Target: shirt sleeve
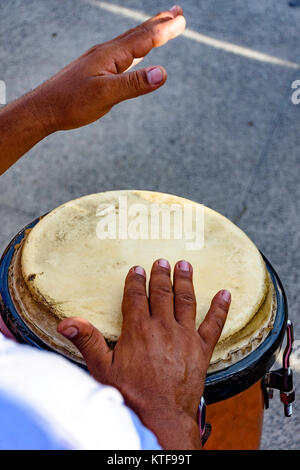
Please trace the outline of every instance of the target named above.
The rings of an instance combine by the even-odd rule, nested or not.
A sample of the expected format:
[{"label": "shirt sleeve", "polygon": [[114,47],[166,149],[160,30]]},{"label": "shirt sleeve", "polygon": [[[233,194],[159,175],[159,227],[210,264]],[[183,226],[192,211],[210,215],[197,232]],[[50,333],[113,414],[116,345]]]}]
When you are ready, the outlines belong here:
[{"label": "shirt sleeve", "polygon": [[70,449],[69,445],[50,431],[47,427],[42,417],[29,407],[7,395],[7,392],[0,391],[0,414],[1,418],[0,425],[0,450],[65,450]]},{"label": "shirt sleeve", "polygon": [[[125,405],[122,395],[115,388],[100,384],[85,371],[59,355],[16,343],[0,334],[0,413],[7,418],[0,420],[0,449],[37,448],[126,450],[161,449],[155,435],[143,425],[135,413]],[[14,415],[14,428],[9,426]]]}]

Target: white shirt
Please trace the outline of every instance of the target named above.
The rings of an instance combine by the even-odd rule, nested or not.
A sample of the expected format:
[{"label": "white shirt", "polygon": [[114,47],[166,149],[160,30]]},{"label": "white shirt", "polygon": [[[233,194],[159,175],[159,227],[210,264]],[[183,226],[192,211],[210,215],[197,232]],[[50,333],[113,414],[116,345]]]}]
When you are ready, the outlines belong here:
[{"label": "white shirt", "polygon": [[[103,449],[107,450],[116,449],[161,449],[154,434],[144,427],[134,413],[125,404],[122,396],[119,391],[112,387],[101,385],[86,372],[58,354],[40,350],[26,345],[19,344],[12,340],[5,338],[0,332],[0,411],[1,409],[1,392],[20,406],[29,411],[32,415],[40,417],[39,423],[47,432],[63,443],[64,447],[74,449]],[[1,419],[0,421],[0,449],[1,443]],[[6,430],[2,429],[2,436]]]}]

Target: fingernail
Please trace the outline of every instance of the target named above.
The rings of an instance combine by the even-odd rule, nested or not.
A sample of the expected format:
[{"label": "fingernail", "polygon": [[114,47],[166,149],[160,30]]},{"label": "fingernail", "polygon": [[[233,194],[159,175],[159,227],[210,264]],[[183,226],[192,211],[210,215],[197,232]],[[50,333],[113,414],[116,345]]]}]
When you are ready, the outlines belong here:
[{"label": "fingernail", "polygon": [[166,268],[170,270],[170,266],[169,262],[165,259],[159,259],[158,261],[158,265],[164,268]]},{"label": "fingernail", "polygon": [[154,67],[146,72],[147,76],[147,79],[150,85],[156,85],[162,82],[163,78],[163,74],[161,69],[159,68],[161,67]]},{"label": "fingernail", "polygon": [[180,270],[185,271],[190,271],[190,269],[191,265],[186,261],[184,260],[182,260],[178,262],[178,265],[177,265]]},{"label": "fingernail", "polygon": [[140,266],[135,266],[133,269],[135,273],[136,273],[145,277],[146,277],[146,274],[144,268]]},{"label": "fingernail", "polygon": [[221,296],[224,301],[228,303],[231,301],[231,295],[230,291],[226,290],[222,290],[221,292]]},{"label": "fingernail", "polygon": [[78,329],[76,327],[72,327],[72,326],[65,329],[60,332],[65,336],[70,339],[75,338],[75,335],[76,337],[78,333]]},{"label": "fingernail", "polygon": [[172,12],[177,10],[178,6],[176,4],[170,8],[169,11]]}]

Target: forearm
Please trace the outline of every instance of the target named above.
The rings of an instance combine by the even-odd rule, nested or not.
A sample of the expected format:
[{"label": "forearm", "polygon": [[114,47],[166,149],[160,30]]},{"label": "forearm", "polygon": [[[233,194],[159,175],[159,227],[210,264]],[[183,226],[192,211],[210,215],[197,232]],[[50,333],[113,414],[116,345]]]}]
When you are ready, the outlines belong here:
[{"label": "forearm", "polygon": [[47,105],[41,86],[13,102],[5,106],[0,112],[0,174],[4,173],[7,169],[36,144],[48,135],[54,131],[51,120],[51,108]]}]

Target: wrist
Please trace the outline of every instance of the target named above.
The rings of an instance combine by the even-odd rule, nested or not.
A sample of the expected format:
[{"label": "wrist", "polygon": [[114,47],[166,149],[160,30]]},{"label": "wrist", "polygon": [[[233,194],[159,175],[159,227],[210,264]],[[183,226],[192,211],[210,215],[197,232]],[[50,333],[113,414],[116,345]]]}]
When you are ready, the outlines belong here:
[{"label": "wrist", "polygon": [[39,127],[42,139],[49,135],[59,130],[57,126],[57,121],[53,109],[53,105],[51,102],[51,98],[43,84],[38,87],[24,96],[27,105],[36,123],[36,126],[40,126]]},{"label": "wrist", "polygon": [[199,429],[196,417],[194,418],[183,412],[153,412],[148,411],[142,412],[139,415],[144,424],[156,435],[161,446],[167,450],[199,450],[202,448]]},{"label": "wrist", "polygon": [[0,174],[4,173],[10,166],[35,145],[55,130],[55,127],[45,97],[37,90],[33,90],[20,98],[6,105],[0,112],[0,133],[5,137],[0,140]]}]

